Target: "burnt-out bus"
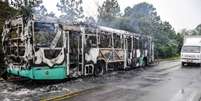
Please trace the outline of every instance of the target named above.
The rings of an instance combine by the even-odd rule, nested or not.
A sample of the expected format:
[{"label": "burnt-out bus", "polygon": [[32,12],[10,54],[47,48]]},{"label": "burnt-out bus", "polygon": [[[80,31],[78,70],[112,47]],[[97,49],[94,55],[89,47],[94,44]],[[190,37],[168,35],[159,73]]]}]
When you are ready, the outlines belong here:
[{"label": "burnt-out bus", "polygon": [[100,26],[91,26],[83,24],[60,24],[55,20],[43,20],[34,18],[26,19],[20,16],[6,21],[2,35],[2,40],[3,50],[5,54],[5,63],[7,66],[7,74],[10,75],[27,78],[35,80],[56,80],[89,75],[93,75],[97,76],[102,75],[108,71],[113,70],[132,68],[149,65],[154,61],[154,46],[153,42],[152,37],[146,35],[133,33],[121,30]]}]

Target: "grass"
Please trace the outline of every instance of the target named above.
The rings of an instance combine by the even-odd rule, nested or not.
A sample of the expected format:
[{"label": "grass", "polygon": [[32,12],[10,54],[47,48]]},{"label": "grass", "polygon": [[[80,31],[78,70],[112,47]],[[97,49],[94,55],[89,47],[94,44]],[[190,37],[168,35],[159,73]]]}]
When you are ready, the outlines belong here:
[{"label": "grass", "polygon": [[180,59],[180,54],[176,54],[175,56],[164,58],[158,60],[162,61],[165,61],[176,60]]}]

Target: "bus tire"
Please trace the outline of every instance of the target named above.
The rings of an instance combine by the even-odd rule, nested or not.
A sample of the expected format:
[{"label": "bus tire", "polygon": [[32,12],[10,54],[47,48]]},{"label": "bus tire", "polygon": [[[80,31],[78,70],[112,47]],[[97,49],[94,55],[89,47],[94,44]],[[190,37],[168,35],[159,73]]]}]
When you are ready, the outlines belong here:
[{"label": "bus tire", "polygon": [[99,61],[95,64],[94,71],[94,76],[100,76],[104,74],[105,70],[105,63],[101,61]]},{"label": "bus tire", "polygon": [[144,67],[147,66],[148,66],[148,61],[146,56],[143,60]]},{"label": "bus tire", "polygon": [[4,80],[8,80],[8,75],[7,71],[4,71],[1,76]]}]

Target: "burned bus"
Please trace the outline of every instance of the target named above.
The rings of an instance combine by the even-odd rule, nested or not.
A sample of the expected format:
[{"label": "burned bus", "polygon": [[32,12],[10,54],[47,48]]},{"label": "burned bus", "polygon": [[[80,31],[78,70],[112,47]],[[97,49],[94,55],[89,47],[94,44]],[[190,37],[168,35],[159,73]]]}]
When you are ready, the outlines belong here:
[{"label": "burned bus", "polygon": [[21,16],[11,19],[7,20],[5,24],[2,36],[2,40],[3,50],[5,54],[5,63],[7,66],[7,74],[15,76],[28,78],[34,80],[56,80],[69,78],[89,75],[93,75],[97,76],[102,75],[108,71],[113,70],[132,68],[143,66],[151,64],[154,60],[154,46],[153,42],[152,37],[146,35],[138,34],[116,29],[100,26],[91,26],[83,24],[59,24],[57,20],[52,20],[44,21],[40,19],[33,18],[25,19]]}]

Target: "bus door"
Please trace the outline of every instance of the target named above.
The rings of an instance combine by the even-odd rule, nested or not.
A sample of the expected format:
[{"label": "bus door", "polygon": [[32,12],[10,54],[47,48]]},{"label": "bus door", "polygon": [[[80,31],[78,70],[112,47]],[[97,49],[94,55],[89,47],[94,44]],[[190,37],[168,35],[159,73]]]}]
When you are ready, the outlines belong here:
[{"label": "bus door", "polygon": [[69,36],[68,34],[69,38],[67,39],[69,39],[68,43],[69,47],[69,59],[68,57],[69,64],[68,62],[69,66],[69,76],[76,77],[81,75],[82,69],[81,70],[82,64],[82,54],[81,56],[82,52],[81,50],[82,46],[82,40],[81,33],[76,31],[69,31]]},{"label": "bus door", "polygon": [[139,47],[139,37],[138,36],[134,36],[133,39],[133,51],[132,49],[133,53],[132,56],[133,54],[132,62],[132,66],[135,67],[137,66],[137,64],[140,53],[139,50],[140,52]]},{"label": "bus door", "polygon": [[84,52],[84,60],[83,60],[85,65],[84,65],[83,69],[84,67],[84,75],[93,75],[94,69],[94,64],[96,63],[96,59],[97,59],[99,53],[99,49],[97,47],[97,35],[93,33],[88,32],[83,36],[85,36],[84,39],[85,39]]},{"label": "bus door", "polygon": [[128,36],[126,38],[126,44],[125,42],[126,48],[126,53],[127,65],[131,65],[132,53],[132,37]]}]

